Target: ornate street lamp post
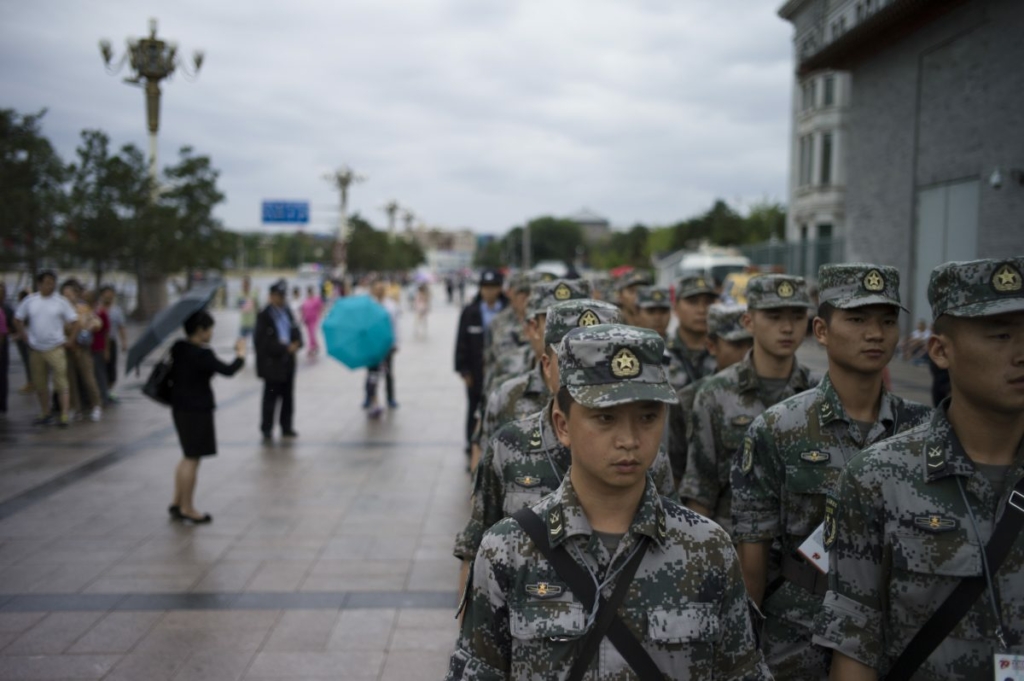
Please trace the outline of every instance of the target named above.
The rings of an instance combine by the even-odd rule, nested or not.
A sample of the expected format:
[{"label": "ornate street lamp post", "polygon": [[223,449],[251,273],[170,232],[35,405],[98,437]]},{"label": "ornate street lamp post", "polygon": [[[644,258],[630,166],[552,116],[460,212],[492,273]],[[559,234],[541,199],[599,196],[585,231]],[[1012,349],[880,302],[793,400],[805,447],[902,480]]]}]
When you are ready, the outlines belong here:
[{"label": "ornate street lamp post", "polygon": [[324,179],[331,183],[340,193],[340,214],[339,223],[332,255],[333,263],[336,277],[344,274],[346,263],[346,244],[349,234],[347,212],[348,190],[352,184],[365,181],[366,177],[358,174],[348,166],[343,166],[334,172],[324,175]]},{"label": "ornate street lamp post", "polygon": [[128,84],[144,86],[146,96],[147,123],[150,144],[149,171],[155,187],[157,175],[157,139],[161,93],[160,82],[170,77],[179,66],[189,80],[198,74],[204,59],[203,51],[194,51],[191,68],[177,56],[177,44],[156,38],[157,24],[156,19],[150,19],[150,37],[135,40],[129,39],[127,50],[118,60],[114,61],[114,53],[109,40],[101,40],[99,45],[108,73],[117,74],[127,61],[133,72],[133,76],[123,79]]}]

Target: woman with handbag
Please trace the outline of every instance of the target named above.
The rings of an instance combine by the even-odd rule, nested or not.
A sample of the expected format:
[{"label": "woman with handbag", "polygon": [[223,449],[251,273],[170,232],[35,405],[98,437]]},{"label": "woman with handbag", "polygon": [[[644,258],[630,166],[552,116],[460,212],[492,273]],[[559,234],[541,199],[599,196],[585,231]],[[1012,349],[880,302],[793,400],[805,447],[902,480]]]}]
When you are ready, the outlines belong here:
[{"label": "woman with handbag", "polygon": [[231,377],[243,367],[246,349],[244,338],[235,343],[236,359],[230,364],[222,363],[208,346],[212,337],[214,320],[208,312],[201,310],[183,322],[187,340],[178,340],[171,349],[172,369],[171,404],[174,423],[183,452],[183,457],[176,469],[173,501],[168,510],[174,520],[196,524],[213,522],[210,514],[201,514],[193,507],[193,497],[200,458],[216,455],[216,439],[214,423],[214,396],[210,383],[215,373]]}]

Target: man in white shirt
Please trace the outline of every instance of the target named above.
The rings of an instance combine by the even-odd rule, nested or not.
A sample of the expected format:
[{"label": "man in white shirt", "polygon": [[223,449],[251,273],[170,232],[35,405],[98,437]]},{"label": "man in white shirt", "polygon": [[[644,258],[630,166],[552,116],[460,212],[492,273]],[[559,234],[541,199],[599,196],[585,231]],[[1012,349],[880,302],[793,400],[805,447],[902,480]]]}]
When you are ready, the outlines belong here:
[{"label": "man in white shirt", "polygon": [[[15,314],[15,325],[19,334],[27,332],[27,340],[30,350],[30,373],[41,407],[41,415],[35,422],[38,426],[56,423],[65,428],[69,422],[69,398],[67,364],[65,350],[78,319],[76,311],[64,297],[56,293],[56,274],[47,270],[39,273],[36,278],[38,291],[25,298],[19,305]],[[52,371],[53,385],[59,396],[61,412],[58,422],[52,414],[49,386],[49,375]]]}]

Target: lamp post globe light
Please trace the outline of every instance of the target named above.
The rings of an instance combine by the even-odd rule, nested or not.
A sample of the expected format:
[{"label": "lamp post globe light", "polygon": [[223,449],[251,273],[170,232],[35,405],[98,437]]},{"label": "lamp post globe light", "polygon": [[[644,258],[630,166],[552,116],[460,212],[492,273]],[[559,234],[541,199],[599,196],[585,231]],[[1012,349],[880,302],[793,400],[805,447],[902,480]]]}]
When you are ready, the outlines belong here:
[{"label": "lamp post globe light", "polygon": [[179,67],[188,80],[196,77],[204,61],[204,53],[198,50],[193,53],[191,66],[179,58],[176,44],[157,38],[157,19],[149,19],[150,36],[139,39],[127,39],[127,51],[116,61],[110,40],[101,40],[99,46],[108,74],[116,74],[128,63],[133,73],[123,82],[144,87],[146,98],[147,125],[149,134],[149,170],[155,189],[157,174],[157,139],[161,93],[160,82],[170,77]]}]

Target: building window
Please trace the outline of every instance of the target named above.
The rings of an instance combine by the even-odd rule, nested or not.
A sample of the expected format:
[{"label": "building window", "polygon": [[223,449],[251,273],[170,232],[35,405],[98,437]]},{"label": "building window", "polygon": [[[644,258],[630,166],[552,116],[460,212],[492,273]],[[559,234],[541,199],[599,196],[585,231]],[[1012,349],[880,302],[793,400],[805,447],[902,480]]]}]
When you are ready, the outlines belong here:
[{"label": "building window", "polygon": [[835,80],[834,76],[830,75],[824,78],[823,95],[823,106],[830,106],[834,104],[835,96]]},{"label": "building window", "polygon": [[831,180],[832,152],[833,138],[832,133],[822,133],[822,140],[820,182],[821,185],[831,185]]},{"label": "building window", "polygon": [[814,150],[813,135],[805,135],[799,139],[799,162],[798,183],[801,187],[810,185],[812,182],[813,154]]}]

